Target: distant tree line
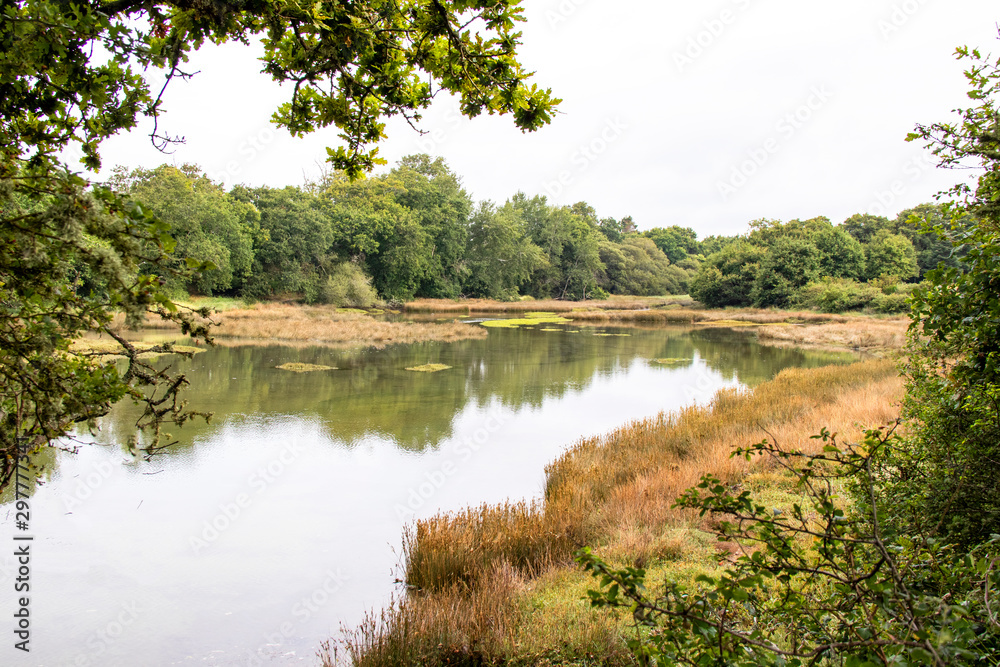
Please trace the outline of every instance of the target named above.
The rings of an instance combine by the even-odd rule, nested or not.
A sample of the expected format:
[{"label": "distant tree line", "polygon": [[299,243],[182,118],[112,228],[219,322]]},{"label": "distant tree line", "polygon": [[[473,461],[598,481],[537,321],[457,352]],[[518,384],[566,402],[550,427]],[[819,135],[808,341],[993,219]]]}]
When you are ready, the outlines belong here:
[{"label": "distant tree line", "polygon": [[302,187],[234,187],[227,192],[193,165],[117,171],[112,182],[170,225],[177,244],[175,256],[210,262],[213,269],[177,283],[163,276],[176,293],[235,296],[249,299],[300,298],[307,302],[366,306],[378,299],[404,301],[419,297],[455,298],[462,296],[510,299],[525,295],[541,298],[584,299],[603,298],[610,294],[653,295],[685,292],[697,269],[700,248],[693,230],[673,227],[640,234],[631,219],[599,218],[594,208],[583,202],[564,207],[550,206],[545,197],[516,194],[501,206],[490,201],[475,204],[442,159],[419,155],[406,157],[387,174],[354,181],[336,171]]},{"label": "distant tree line", "polygon": [[853,215],[840,225],[835,225],[826,217],[789,221],[759,220],[751,222],[748,234],[731,237],[711,237],[702,241],[702,248],[707,254],[690,286],[691,296],[710,307],[801,307],[830,312],[867,309],[879,312],[903,312],[908,310],[907,297],[926,273],[941,264],[957,268],[959,255],[950,243],[930,231],[945,224],[941,206],[926,204],[900,212],[896,219],[864,214]]},{"label": "distant tree line", "polygon": [[865,308],[885,312],[902,310],[911,285],[940,262],[956,265],[950,248],[934,235],[920,234],[915,220],[930,226],[942,223],[940,209],[929,204],[901,213],[896,220],[857,214],[837,227],[824,217],[801,221],[754,220],[745,235],[699,239],[693,229],[676,225],[639,232],[632,218],[601,217],[585,201],[569,206],[550,206],[545,197],[516,194],[503,203],[474,202],[442,159],[416,154],[405,158],[386,174],[354,181],[335,171],[301,187],[234,187],[227,192],[193,165],[117,171],[112,183],[171,226],[178,262],[191,258],[210,263],[211,270],[181,277],[162,276],[173,292],[241,297],[250,300],[289,298],[314,303],[367,306],[379,300],[404,301],[419,297],[482,297],[507,300],[523,296],[580,300],[619,294],[643,296],[688,293],[708,306],[806,307],[835,311]]}]

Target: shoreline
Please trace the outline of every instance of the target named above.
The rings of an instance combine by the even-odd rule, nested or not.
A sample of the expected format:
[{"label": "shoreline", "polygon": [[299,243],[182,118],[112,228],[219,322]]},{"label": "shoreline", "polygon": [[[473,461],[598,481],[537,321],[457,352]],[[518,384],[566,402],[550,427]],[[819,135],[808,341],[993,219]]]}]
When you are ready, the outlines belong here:
[{"label": "shoreline", "polygon": [[378,614],[373,613],[343,641],[349,656],[360,665],[447,664],[634,665],[624,642],[626,619],[592,609],[585,600],[591,577],[574,566],[571,553],[586,544],[611,563],[647,567],[653,581],[667,576],[685,581],[713,570],[734,554],[710,535],[711,522],[672,508],[672,500],[709,472],[733,486],[761,488],[778,508],[795,501],[794,490],[771,469],[729,457],[732,448],[774,438],[783,446],[810,452],[820,446],[810,437],[826,426],[846,440],[860,436],[863,426],[881,425],[897,417],[903,382],[888,359],[871,359],[850,365],[784,370],[776,378],[747,391],[721,390],[707,407],[691,407],[624,425],[604,435],[583,439],[546,468],[546,490],[542,502],[480,506],[419,521],[404,534],[405,579],[409,593]]}]

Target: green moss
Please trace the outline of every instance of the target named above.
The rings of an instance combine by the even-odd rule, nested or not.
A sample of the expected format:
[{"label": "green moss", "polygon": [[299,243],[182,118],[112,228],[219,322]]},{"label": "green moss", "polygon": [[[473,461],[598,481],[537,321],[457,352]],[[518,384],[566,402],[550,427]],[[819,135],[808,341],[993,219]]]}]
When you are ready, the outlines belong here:
[{"label": "green moss", "polygon": [[524,317],[519,318],[496,320],[489,320],[480,323],[484,326],[491,328],[516,328],[526,326],[532,326],[540,324],[559,324],[568,323],[570,320],[559,316],[554,313],[542,312],[527,312]]},{"label": "green moss", "polygon": [[406,371],[427,372],[436,372],[452,368],[453,367],[443,364],[429,364],[405,368]]},{"label": "green moss", "polygon": [[290,362],[277,366],[276,368],[298,373],[331,370],[336,370],[338,368],[322,365],[294,362]]}]

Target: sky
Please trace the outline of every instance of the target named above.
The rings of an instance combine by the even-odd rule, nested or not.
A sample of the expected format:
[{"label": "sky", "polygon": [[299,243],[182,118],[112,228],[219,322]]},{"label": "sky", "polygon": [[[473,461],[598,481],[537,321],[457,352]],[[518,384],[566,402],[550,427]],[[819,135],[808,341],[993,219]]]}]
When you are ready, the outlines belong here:
[{"label": "sky", "polygon": [[[507,116],[463,118],[454,99],[440,96],[423,116],[421,136],[402,122],[390,122],[379,153],[392,164],[407,154],[424,153],[442,157],[474,199],[502,202],[518,191],[544,196],[554,205],[587,201],[602,218],[632,216],[640,230],[672,225],[692,227],[700,236],[740,234],[754,219],[803,219],[823,215],[838,223],[857,212],[894,216],[902,209],[933,200],[935,194],[968,177],[970,173],[940,170],[920,143],[904,141],[916,125],[952,119],[952,110],[971,105],[955,48],[964,45],[999,54],[997,3],[980,0],[715,0],[695,3],[672,0],[526,0],[520,58],[537,83],[564,100],[552,124],[535,133],[521,133]],[[335,128],[296,139],[270,122],[271,114],[289,93],[260,72],[260,48],[229,44],[202,48],[188,67],[199,72],[191,81],[173,81],[165,97],[161,129],[186,139],[167,156],[150,146],[148,125],[107,141],[101,153],[106,167],[194,163],[222,184],[298,185],[319,175],[329,146],[339,145]]]}]

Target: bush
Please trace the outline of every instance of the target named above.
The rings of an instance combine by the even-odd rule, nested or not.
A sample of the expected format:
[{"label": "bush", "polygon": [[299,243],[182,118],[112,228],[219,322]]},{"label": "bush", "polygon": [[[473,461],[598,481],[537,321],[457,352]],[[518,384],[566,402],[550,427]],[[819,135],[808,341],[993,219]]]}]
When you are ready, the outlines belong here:
[{"label": "bush", "polygon": [[365,275],[360,266],[351,262],[342,262],[334,267],[330,273],[325,279],[317,278],[307,283],[304,297],[307,303],[318,303],[335,305],[339,307],[349,307],[364,308],[374,306],[378,301],[378,294],[371,283],[371,279]]}]

